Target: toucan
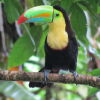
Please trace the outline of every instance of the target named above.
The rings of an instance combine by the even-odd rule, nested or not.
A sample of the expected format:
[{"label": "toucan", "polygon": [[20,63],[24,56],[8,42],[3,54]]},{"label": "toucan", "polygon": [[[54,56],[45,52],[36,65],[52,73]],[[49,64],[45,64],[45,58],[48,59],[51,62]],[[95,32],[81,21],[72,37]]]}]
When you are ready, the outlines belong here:
[{"label": "toucan", "polygon": [[[38,6],[31,8],[27,10],[20,16],[18,20],[18,24],[25,23],[41,23],[48,24],[49,28],[47,36],[45,40],[44,48],[45,54],[45,66],[44,68],[40,70],[40,72],[44,72],[45,77],[45,81],[47,81],[47,77],[50,70],[50,73],[58,73],[61,69],[64,70],[68,70],[73,73],[73,74],[76,78],[76,69],[77,63],[78,47],[78,43],[76,39],[75,34],[72,29],[69,18],[65,10],[61,7],[57,5],[53,6],[47,5],[41,5],[39,6]],[[52,83],[42,82],[30,82],[29,85],[31,87],[43,87],[47,85],[47,86],[51,86]]]}]

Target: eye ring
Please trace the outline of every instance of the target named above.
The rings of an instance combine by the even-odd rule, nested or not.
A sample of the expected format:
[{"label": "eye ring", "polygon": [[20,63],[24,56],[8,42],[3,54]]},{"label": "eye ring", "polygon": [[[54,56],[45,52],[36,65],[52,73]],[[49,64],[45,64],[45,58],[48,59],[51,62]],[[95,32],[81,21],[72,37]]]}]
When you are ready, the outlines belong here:
[{"label": "eye ring", "polygon": [[59,16],[58,12],[56,15],[57,16]]}]

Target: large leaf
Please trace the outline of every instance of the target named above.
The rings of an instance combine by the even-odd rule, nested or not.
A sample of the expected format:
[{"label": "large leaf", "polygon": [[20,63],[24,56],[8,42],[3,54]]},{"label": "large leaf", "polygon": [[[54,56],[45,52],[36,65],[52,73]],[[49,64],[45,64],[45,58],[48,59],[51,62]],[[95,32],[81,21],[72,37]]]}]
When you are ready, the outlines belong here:
[{"label": "large leaf", "polygon": [[37,53],[38,56],[43,57],[44,55],[44,49],[45,41],[48,31],[48,27],[46,27],[43,33],[42,34],[42,35],[39,42]]},{"label": "large leaf", "polygon": [[68,13],[69,11],[71,6],[74,0],[63,0],[61,1],[61,5]]},{"label": "large leaf", "polygon": [[94,13],[95,15],[97,11],[97,7],[99,0],[91,0],[93,1],[89,0],[80,0],[78,3],[82,4],[90,13],[94,15]]},{"label": "large leaf", "polygon": [[32,25],[30,28],[30,33],[33,33],[33,35],[36,47],[38,47],[40,39],[43,33],[42,28],[43,27],[39,26]]},{"label": "large leaf", "polygon": [[90,6],[91,10],[95,13],[97,12],[97,7],[99,0],[88,0],[88,1],[90,5],[87,6]]},{"label": "large leaf", "polygon": [[16,8],[16,12],[18,16],[20,14],[18,13],[23,13],[24,11],[22,4],[21,2],[20,4],[20,0],[13,0],[13,3]]},{"label": "large leaf", "polygon": [[17,10],[14,4],[14,0],[4,0],[4,9],[6,13],[7,19],[9,23],[12,23],[17,19],[18,15]]},{"label": "large leaf", "polygon": [[8,60],[8,67],[12,67],[21,65],[22,64],[26,61],[27,61],[29,57],[33,55],[34,48],[32,43],[28,35],[26,34],[23,35],[23,36],[18,39],[13,48],[11,52],[10,53]]},{"label": "large leaf", "polygon": [[77,36],[79,40],[82,40],[80,41],[86,44],[88,43],[86,37],[86,32],[87,30],[86,23],[87,25],[85,13],[84,12],[79,6],[74,4],[71,9],[72,13],[70,18],[71,22],[73,28],[76,33]]},{"label": "large leaf", "polygon": [[35,98],[37,97],[31,93],[27,90],[21,86],[14,82],[0,82],[0,92],[5,94],[6,96],[14,98],[14,100],[39,100]]},{"label": "large leaf", "polygon": [[98,16],[97,15],[98,11],[97,13],[98,9],[97,11],[98,6],[99,8],[98,4],[99,0],[93,0],[95,1],[87,0],[88,1],[83,0],[85,1],[80,1],[79,4],[83,5],[80,7],[84,7],[85,9],[86,10],[87,10],[89,15],[90,25],[92,35],[94,35],[96,33],[98,25],[99,27],[100,25],[99,20],[100,22],[100,17]]}]

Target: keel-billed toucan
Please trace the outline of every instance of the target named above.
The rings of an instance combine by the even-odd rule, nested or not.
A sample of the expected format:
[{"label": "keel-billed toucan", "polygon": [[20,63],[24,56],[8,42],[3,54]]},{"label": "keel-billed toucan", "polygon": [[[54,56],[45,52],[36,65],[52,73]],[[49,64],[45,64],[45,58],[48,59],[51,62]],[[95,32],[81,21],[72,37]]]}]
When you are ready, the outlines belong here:
[{"label": "keel-billed toucan", "polygon": [[[78,44],[76,40],[75,35],[71,27],[70,22],[68,16],[63,8],[59,7],[60,6],[56,6],[42,5],[44,6],[40,6],[34,7],[26,11],[19,17],[18,24],[25,23],[23,22],[30,23],[48,23],[49,27],[49,29],[48,34],[45,41],[45,66],[43,70],[40,71],[44,71],[45,75],[46,78],[48,70],[50,70],[52,74],[53,73],[58,73],[60,69],[68,70],[73,73],[74,77],[75,75],[76,65],[77,61],[78,49]],[[32,87],[39,86],[37,87],[42,87],[46,85],[50,85],[50,83],[45,84],[47,83],[43,82],[44,83],[35,82],[30,82],[29,86]]]}]

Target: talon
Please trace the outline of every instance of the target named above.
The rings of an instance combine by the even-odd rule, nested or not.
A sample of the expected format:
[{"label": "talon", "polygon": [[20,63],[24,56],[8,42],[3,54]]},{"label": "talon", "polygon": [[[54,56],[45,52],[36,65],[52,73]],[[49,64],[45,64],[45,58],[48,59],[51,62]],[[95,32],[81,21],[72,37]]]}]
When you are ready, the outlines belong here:
[{"label": "talon", "polygon": [[78,75],[77,72],[72,72],[75,79]]},{"label": "talon", "polygon": [[73,72],[74,80],[76,83],[77,86],[77,82],[76,79],[78,76],[77,72]]},{"label": "talon", "polygon": [[[72,73],[74,77],[74,81],[76,82],[76,78],[78,77],[78,73],[73,71],[70,72]],[[76,84],[77,86],[77,83]]]},{"label": "talon", "polygon": [[48,79],[48,75],[50,72],[50,70],[44,70],[44,85],[45,83],[47,86],[48,81],[47,83]]}]

